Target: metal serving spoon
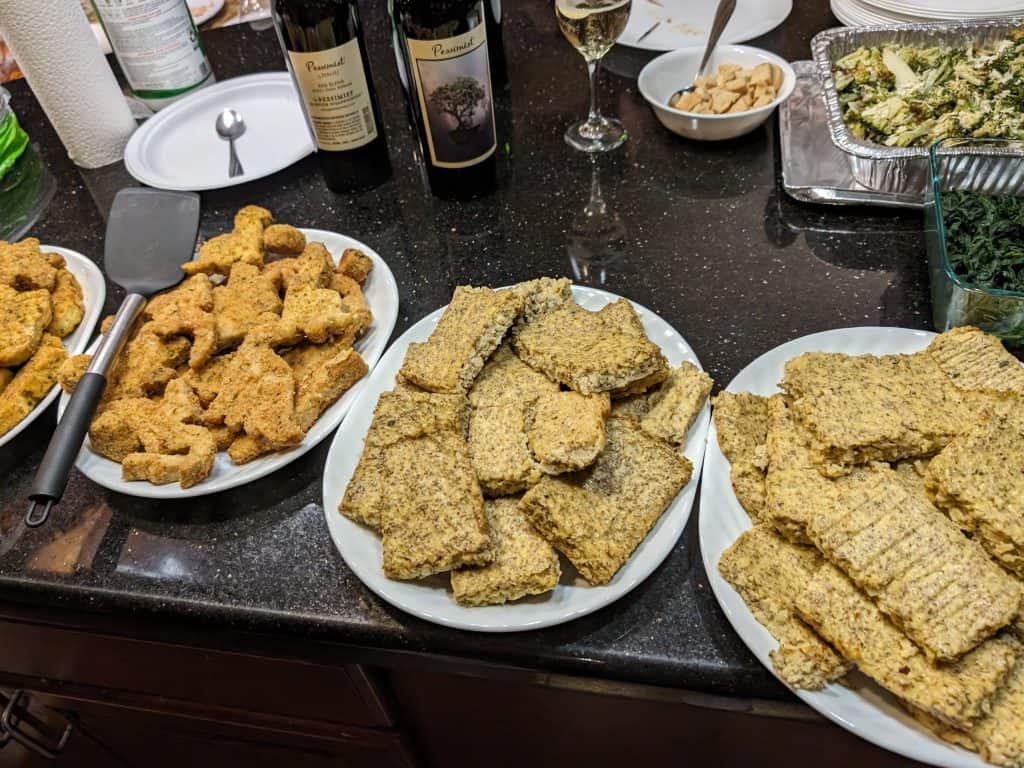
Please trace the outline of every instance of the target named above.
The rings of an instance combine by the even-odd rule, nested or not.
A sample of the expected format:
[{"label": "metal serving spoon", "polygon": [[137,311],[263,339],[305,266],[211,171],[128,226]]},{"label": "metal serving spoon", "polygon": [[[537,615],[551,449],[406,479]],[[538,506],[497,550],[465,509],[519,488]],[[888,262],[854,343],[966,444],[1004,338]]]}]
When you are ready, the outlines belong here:
[{"label": "metal serving spoon", "polygon": [[[705,50],[694,80],[704,74],[711,56],[736,8],[737,0],[721,0],[715,13]],[[691,85],[672,94],[668,101],[669,107],[681,96],[694,90],[696,85]]]},{"label": "metal serving spoon", "polygon": [[229,177],[233,178],[243,175],[244,171],[237,155],[234,142],[244,134],[246,126],[241,114],[232,109],[224,109],[218,116],[216,122],[216,131],[221,138],[229,142]]}]

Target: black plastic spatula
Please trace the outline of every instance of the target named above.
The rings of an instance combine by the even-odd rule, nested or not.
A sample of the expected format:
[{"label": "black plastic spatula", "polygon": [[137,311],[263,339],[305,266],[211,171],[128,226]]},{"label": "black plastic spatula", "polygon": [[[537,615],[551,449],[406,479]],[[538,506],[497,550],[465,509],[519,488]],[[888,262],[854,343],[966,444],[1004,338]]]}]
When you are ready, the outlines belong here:
[{"label": "black plastic spatula", "polygon": [[200,201],[198,194],[173,192],[145,188],[127,188],[117,194],[110,210],[105,237],[105,269],[108,277],[126,290],[127,294],[113,321],[76,388],[56,429],[35,477],[30,496],[31,502],[25,520],[29,527],[39,526],[46,520],[52,507],[62,496],[70,473],[107,382],[106,376],[150,296],[179,283],[185,277],[179,265],[192,257],[198,232]]}]

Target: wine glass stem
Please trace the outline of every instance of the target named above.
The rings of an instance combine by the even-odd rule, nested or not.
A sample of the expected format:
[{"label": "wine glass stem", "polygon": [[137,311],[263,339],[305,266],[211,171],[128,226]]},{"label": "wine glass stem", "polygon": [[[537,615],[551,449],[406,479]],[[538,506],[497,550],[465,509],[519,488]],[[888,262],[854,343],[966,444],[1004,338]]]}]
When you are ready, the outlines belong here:
[{"label": "wine glass stem", "polygon": [[601,117],[597,105],[597,76],[599,64],[599,60],[588,60],[587,65],[589,74],[590,92],[590,105],[588,118],[588,122],[592,124],[596,124],[600,122]]}]

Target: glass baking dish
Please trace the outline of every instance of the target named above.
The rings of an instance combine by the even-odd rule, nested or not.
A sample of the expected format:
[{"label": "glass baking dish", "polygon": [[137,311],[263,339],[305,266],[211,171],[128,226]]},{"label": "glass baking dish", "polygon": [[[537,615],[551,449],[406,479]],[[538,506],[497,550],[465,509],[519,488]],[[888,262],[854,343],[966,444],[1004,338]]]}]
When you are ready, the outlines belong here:
[{"label": "glass baking dish", "polygon": [[974,286],[954,272],[950,261],[943,208],[943,194],[952,191],[971,191],[989,195],[1005,195],[1024,196],[1024,141],[1004,139],[943,139],[929,148],[930,183],[925,196],[925,229],[934,326],[941,332],[957,326],[973,325],[1001,338],[1009,346],[1024,346],[1024,292]]}]

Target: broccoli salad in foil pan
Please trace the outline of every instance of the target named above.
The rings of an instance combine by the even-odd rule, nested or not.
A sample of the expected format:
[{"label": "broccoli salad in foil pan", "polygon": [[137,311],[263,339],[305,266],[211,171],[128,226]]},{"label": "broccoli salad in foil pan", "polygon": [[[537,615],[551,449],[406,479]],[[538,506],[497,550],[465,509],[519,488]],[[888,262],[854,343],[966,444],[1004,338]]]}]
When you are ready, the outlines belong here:
[{"label": "broccoli salad in foil pan", "polygon": [[942,138],[1024,138],[1024,26],[1009,31],[1005,38],[989,42],[969,42],[959,46],[921,45],[894,43],[860,47],[833,63],[833,77],[845,125],[855,137],[892,147],[925,147]]}]

